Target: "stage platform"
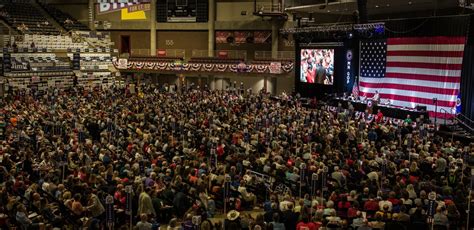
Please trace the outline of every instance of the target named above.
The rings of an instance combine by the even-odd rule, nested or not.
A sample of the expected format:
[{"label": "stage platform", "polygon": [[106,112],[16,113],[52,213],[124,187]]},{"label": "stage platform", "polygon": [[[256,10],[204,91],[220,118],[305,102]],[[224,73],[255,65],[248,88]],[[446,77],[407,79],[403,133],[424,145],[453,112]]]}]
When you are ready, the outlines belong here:
[{"label": "stage platform", "polygon": [[[406,119],[408,114],[414,122],[419,118],[424,120],[424,122],[429,122],[429,111],[420,111],[412,109],[398,107],[386,105],[378,105],[373,105],[372,110],[372,114],[376,114],[380,108],[380,110],[385,117],[389,117],[399,119]],[[338,107],[339,103],[346,110],[351,102],[355,111],[364,112],[368,109],[368,104],[360,101],[352,101],[347,99],[339,98],[333,98],[327,103],[331,106]]]}]

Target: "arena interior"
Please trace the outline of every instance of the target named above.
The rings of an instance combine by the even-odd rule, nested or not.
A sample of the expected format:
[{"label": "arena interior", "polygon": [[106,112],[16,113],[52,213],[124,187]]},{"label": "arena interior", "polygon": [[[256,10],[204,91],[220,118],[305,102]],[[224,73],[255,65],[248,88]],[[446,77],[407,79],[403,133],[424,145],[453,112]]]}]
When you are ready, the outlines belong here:
[{"label": "arena interior", "polygon": [[470,0],[0,0],[0,229],[37,229],[222,230],[311,230],[324,229],[465,230],[474,229],[473,205],[474,163],[474,2]]}]

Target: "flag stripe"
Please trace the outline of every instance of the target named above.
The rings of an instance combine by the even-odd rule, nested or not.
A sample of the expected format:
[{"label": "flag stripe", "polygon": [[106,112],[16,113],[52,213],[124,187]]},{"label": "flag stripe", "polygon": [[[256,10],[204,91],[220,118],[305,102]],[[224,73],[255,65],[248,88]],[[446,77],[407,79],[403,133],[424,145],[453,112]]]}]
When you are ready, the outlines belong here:
[{"label": "flag stripe", "polygon": [[415,51],[409,50],[407,51],[387,51],[387,55],[392,56],[420,56],[439,57],[463,57],[463,51]]},{"label": "flag stripe", "polygon": [[429,44],[411,44],[409,45],[390,45],[387,47],[387,51],[429,51],[433,50],[438,51],[464,51],[464,45],[461,44],[457,45],[449,45]]},{"label": "flag stripe", "polygon": [[379,83],[376,83],[361,82],[360,87],[368,88],[381,89],[394,89],[403,90],[414,91],[424,93],[436,94],[447,95],[457,95],[457,92],[458,93],[456,89],[446,89],[448,88],[441,89],[434,87],[425,86],[421,86],[402,84]]},{"label": "flag stripe", "polygon": [[415,74],[423,74],[439,76],[454,77],[460,77],[461,74],[461,70],[448,70],[428,69],[419,68],[399,67],[387,67],[386,70],[387,73],[394,73]]},{"label": "flag stripe", "polygon": [[[439,106],[438,108],[438,112],[436,113],[434,112],[434,108],[433,106],[432,111],[428,110],[428,106],[427,109],[429,112],[429,117],[435,118],[433,117],[435,117],[443,119],[452,119],[454,116],[454,112],[451,114],[445,114],[444,111],[443,112]],[[452,111],[448,109],[448,110],[445,111],[450,111],[450,112]]]},{"label": "flag stripe", "polygon": [[464,45],[466,41],[466,37],[443,37],[439,36],[437,37],[412,37],[392,38],[388,39],[387,43],[391,45],[402,44],[454,44],[460,44]]},{"label": "flag stripe", "polygon": [[417,80],[407,79],[401,80],[398,78],[384,78],[383,82],[376,78],[362,77],[360,79],[360,84],[364,83],[368,83],[395,84],[400,84],[416,86],[427,86],[435,88],[452,89],[459,89],[460,85],[459,83],[440,82],[430,81]]},{"label": "flag stripe", "polygon": [[428,63],[419,63],[411,62],[413,63],[407,62],[387,62],[387,67],[395,67],[414,68],[434,69],[440,70],[444,70],[448,69],[455,70],[461,70],[462,68],[462,64],[448,64]]},{"label": "flag stripe", "polygon": [[[433,98],[427,98],[410,96],[401,95],[397,93],[400,93],[395,91],[397,90],[392,90],[393,93],[384,93],[385,90],[381,89],[380,96],[384,100],[388,99],[392,100],[398,103],[393,103],[394,105],[407,107],[408,108],[413,108],[417,105],[433,105]],[[457,104],[453,101],[440,100],[438,97],[438,107],[445,107],[451,109]],[[364,95],[367,97],[373,97],[374,93],[365,93]],[[363,92],[365,88],[361,87],[360,86],[360,91]],[[414,106],[403,106],[409,104]],[[400,102],[404,102],[405,103],[400,103]],[[453,97],[456,98],[456,96]]]},{"label": "flag stripe", "polygon": [[447,64],[462,64],[463,62],[463,58],[461,57],[454,57],[434,56],[419,56],[399,55],[390,55],[390,53],[388,57],[387,55],[387,62],[405,62],[410,63],[408,62],[419,63],[428,63]]},{"label": "flag stripe", "polygon": [[[460,78],[449,77],[439,76],[430,75],[416,74],[410,74],[390,73],[386,73],[386,79],[391,79],[389,78],[397,79],[397,81],[411,80],[430,81],[436,82],[455,83],[460,83]],[[455,87],[459,88],[459,84]]]}]

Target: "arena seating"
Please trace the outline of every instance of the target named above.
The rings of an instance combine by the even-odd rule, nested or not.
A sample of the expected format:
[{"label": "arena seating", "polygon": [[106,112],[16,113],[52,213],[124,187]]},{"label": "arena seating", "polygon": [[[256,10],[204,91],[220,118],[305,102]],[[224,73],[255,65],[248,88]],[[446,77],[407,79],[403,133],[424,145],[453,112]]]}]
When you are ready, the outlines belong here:
[{"label": "arena seating", "polygon": [[[114,80],[109,68],[113,66],[112,61],[112,57],[109,49],[109,53],[105,49],[88,49],[84,50],[80,50],[80,71],[76,73],[78,77],[78,84],[82,86],[87,88],[99,86],[108,86],[114,83]],[[67,55],[70,61],[73,61],[74,54],[68,51]]]},{"label": "arena seating", "polygon": [[32,43],[34,43],[34,46],[39,49],[43,48],[47,48],[55,50],[62,49],[62,50],[71,49],[83,49],[88,48],[87,43],[81,42],[78,40],[74,41],[70,36],[58,35],[48,35],[30,34],[26,34],[23,36],[11,36],[5,35],[4,42],[10,42],[11,44],[15,43],[18,48],[31,48]]},{"label": "arena seating", "polygon": [[90,47],[97,48],[109,48],[113,46],[115,44],[111,41],[110,34],[106,32],[86,31],[73,31],[72,36],[74,41],[74,38],[79,38],[83,40],[88,43]]},{"label": "arena seating", "polygon": [[[57,35],[41,35],[31,34],[8,36],[9,35],[2,36],[4,45],[10,48],[0,51],[3,58],[3,51],[10,53],[11,61],[11,71],[5,73],[8,84],[12,89],[33,89],[44,90],[49,87],[66,88],[72,86],[74,82],[74,78],[77,77],[77,83],[85,87],[107,86],[114,83],[111,71],[109,68],[113,68],[111,52],[115,51],[110,48],[110,35],[106,33],[81,32],[81,34],[71,34],[75,36]],[[75,53],[80,53],[80,70],[73,70],[73,57]],[[94,40],[96,45],[101,47],[97,48],[90,45],[90,40]]]},{"label": "arena seating", "polygon": [[81,23],[75,19],[70,15],[62,11],[51,5],[40,2],[40,6],[47,11],[49,15],[50,15],[64,28],[68,31],[73,30],[77,30],[88,31],[89,29],[87,26]]},{"label": "arena seating", "polygon": [[25,34],[46,34],[55,35],[60,34],[60,31],[51,24],[48,20],[30,1],[11,0],[9,1],[4,1],[4,6],[2,9],[3,12],[1,17],[12,27]]},{"label": "arena seating", "polygon": [[84,57],[82,53],[81,56],[81,62],[80,60],[81,70],[91,71],[89,70],[108,70],[109,65],[111,65],[112,58],[109,54],[105,55],[93,56],[86,56]]}]

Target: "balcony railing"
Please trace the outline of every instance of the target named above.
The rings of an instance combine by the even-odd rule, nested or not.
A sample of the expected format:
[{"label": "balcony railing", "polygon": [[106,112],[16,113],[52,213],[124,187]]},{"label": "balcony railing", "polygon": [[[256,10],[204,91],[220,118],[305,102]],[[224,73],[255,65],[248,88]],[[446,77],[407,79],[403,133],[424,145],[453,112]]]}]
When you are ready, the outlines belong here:
[{"label": "balcony railing", "polygon": [[256,12],[279,12],[279,13],[283,12],[283,9],[281,3],[278,3],[274,4],[271,2],[259,0],[255,0],[255,2]]},{"label": "balcony railing", "polygon": [[295,52],[293,51],[278,51],[276,56],[274,59],[272,56],[272,52],[270,51],[255,51],[254,58],[256,60],[264,60],[277,59],[290,60],[294,60],[295,58]]},{"label": "balcony railing", "polygon": [[[172,57],[185,58],[185,50],[183,49],[157,49],[156,52],[156,56],[159,57]],[[132,49],[131,51],[131,55],[132,57],[143,56],[151,56],[150,53],[150,49]]]},{"label": "balcony railing", "polygon": [[[215,50],[214,53],[214,57],[219,58],[238,59],[246,60],[247,58],[247,51],[239,50]],[[207,50],[193,50],[192,53],[192,58],[200,58],[209,57],[209,51]]]}]

